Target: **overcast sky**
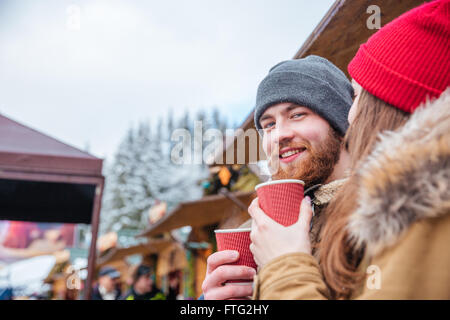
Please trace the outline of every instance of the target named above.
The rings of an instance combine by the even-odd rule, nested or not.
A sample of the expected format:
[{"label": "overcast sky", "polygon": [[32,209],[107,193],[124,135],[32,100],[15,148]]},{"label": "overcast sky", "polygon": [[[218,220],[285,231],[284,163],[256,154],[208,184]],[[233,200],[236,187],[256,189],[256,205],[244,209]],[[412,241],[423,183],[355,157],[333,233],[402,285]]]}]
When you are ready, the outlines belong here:
[{"label": "overcast sky", "polygon": [[187,109],[194,112],[200,108],[218,107],[231,123],[241,124],[253,108],[257,86],[273,64],[292,58],[330,7],[334,1],[282,0],[273,1],[241,0],[140,1],[136,0],[0,0],[0,113],[81,149],[89,145],[90,153],[101,158],[110,158],[129,126],[141,120],[151,120],[164,115],[170,107],[177,114],[181,114]]}]

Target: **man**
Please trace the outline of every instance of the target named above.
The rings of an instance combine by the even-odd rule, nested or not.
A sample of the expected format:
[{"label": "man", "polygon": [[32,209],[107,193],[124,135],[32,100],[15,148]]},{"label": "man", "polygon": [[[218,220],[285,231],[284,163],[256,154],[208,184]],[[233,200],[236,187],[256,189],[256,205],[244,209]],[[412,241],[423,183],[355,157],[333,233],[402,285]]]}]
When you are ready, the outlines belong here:
[{"label": "man", "polygon": [[[311,196],[315,214],[310,235],[313,246],[320,241],[319,236],[324,217],[320,213],[343,182],[345,172],[349,165],[349,157],[342,142],[348,125],[347,116],[353,100],[353,88],[343,72],[326,59],[316,56],[310,56],[303,59],[284,61],[274,66],[260,84],[257,93],[254,122],[256,127],[263,136],[263,148],[269,160],[269,166],[273,179],[299,179],[305,181],[305,195]],[[223,251],[214,253],[208,258],[207,273],[202,287],[205,299],[223,299],[247,297],[252,295],[252,285],[221,285],[228,280],[239,279],[253,279],[256,270],[244,266],[226,265],[238,259],[237,251]],[[250,227],[249,222],[240,227]]]},{"label": "man", "polygon": [[93,290],[92,296],[92,300],[117,300],[121,293],[120,288],[117,284],[117,280],[120,279],[120,273],[115,269],[111,267],[103,267],[99,273],[98,284]]},{"label": "man", "polygon": [[181,275],[179,270],[177,270],[169,273],[168,278],[169,286],[169,290],[167,296],[167,300],[176,300],[179,298],[180,288],[180,279]]},{"label": "man", "polygon": [[156,288],[156,285],[154,284],[152,268],[144,265],[140,265],[135,271],[133,275],[132,285],[130,289],[120,300],[166,300],[166,298],[162,292]]}]

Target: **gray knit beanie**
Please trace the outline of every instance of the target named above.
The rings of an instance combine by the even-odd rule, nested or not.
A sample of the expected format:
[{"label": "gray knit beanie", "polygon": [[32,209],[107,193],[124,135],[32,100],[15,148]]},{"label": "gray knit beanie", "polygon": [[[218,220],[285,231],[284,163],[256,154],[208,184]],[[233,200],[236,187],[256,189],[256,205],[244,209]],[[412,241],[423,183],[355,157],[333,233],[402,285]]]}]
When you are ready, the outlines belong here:
[{"label": "gray knit beanie", "polygon": [[261,129],[259,120],[266,109],[276,104],[288,102],[307,107],[329,122],[329,123],[340,135],[344,135],[348,127],[348,113],[353,101],[353,89],[351,84],[342,71],[326,59],[318,56],[311,55],[305,58],[285,61],[279,63],[270,69],[269,73],[263,80],[258,87],[254,117],[255,125],[257,129]]}]

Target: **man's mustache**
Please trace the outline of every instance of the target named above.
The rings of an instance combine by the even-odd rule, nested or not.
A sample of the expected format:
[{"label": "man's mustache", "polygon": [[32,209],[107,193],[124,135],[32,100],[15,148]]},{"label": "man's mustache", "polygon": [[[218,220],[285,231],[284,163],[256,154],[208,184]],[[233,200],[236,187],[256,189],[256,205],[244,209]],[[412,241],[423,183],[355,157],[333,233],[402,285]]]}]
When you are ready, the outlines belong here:
[{"label": "man's mustache", "polygon": [[271,176],[272,175],[276,174],[280,169],[280,151],[287,148],[303,149],[308,150],[310,149],[310,144],[306,142],[298,142],[294,143],[290,142],[286,143],[287,142],[279,143],[277,142],[273,144],[272,151],[268,159],[268,165]]},{"label": "man's mustache", "polygon": [[282,144],[276,143],[275,142],[272,148],[272,151],[269,158],[278,157],[278,159],[281,153],[281,150],[288,148],[309,150],[311,145],[307,142],[299,142],[295,143],[280,143]]}]

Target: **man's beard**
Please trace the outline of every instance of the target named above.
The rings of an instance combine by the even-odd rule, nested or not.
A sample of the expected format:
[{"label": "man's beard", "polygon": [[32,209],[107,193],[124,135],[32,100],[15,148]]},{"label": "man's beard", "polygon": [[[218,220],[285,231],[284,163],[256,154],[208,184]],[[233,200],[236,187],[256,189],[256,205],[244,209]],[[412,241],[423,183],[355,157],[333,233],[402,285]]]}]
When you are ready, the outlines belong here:
[{"label": "man's beard", "polygon": [[[305,181],[305,189],[318,184],[323,184],[331,175],[335,166],[339,160],[342,142],[342,139],[335,130],[331,129],[325,141],[315,148],[307,141],[301,143],[293,144],[292,143],[280,144],[279,149],[280,150],[287,147],[296,148],[307,148],[302,152],[308,152],[300,157],[306,157],[300,161],[294,160],[292,164],[285,165],[279,162],[276,164],[278,167],[278,171],[272,175],[273,180],[288,179],[297,179]],[[274,160],[280,161],[279,158]]]}]

